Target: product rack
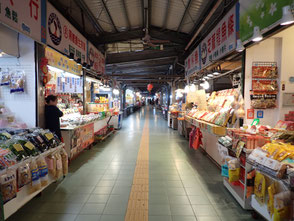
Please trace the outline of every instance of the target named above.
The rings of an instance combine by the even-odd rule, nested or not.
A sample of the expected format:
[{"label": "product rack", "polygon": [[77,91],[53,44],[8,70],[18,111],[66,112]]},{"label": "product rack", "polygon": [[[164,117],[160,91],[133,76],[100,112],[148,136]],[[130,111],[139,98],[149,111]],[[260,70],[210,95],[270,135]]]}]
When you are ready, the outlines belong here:
[{"label": "product rack", "polygon": [[[251,204],[251,197],[247,198],[247,174],[252,170],[252,166],[245,161],[245,165],[243,165],[239,160],[240,165],[245,171],[244,178],[244,182],[243,180],[239,178],[239,181],[240,185],[233,185],[233,184],[229,182],[228,178],[226,177],[223,178],[223,184],[236,200],[240,205],[243,209],[247,210],[251,210],[252,209]],[[230,148],[224,146],[219,143],[218,144],[223,148],[227,148],[229,153],[235,157],[236,153],[236,151]],[[247,157],[248,156],[250,151],[249,151],[244,148],[243,149],[241,154],[245,154],[246,159]],[[240,186],[241,184],[243,187],[243,188]]]}]

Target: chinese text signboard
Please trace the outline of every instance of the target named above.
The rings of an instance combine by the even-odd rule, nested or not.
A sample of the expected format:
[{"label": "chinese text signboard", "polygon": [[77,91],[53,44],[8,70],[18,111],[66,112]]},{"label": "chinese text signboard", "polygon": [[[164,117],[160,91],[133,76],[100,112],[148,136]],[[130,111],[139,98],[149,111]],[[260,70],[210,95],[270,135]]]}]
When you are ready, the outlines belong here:
[{"label": "chinese text signboard", "polygon": [[201,69],[200,60],[200,50],[199,45],[188,57],[185,61],[185,67],[186,77],[189,76],[198,71]]},{"label": "chinese text signboard", "polygon": [[54,48],[59,51],[67,55],[70,55],[70,53],[73,53],[75,59],[81,58],[81,63],[86,62],[87,42],[86,38],[77,31],[55,8],[49,3],[47,3],[47,22],[46,33],[47,31],[46,38],[46,43]]},{"label": "chinese text signboard", "polygon": [[240,0],[240,39],[245,42],[251,39],[253,35],[254,26],[258,26],[260,28],[261,32],[265,29],[270,29],[279,24],[282,17],[282,8],[287,5],[293,5],[293,0],[257,0],[259,1],[253,0]]},{"label": "chinese text signboard", "polygon": [[105,58],[104,56],[92,43],[88,42],[88,48],[87,59],[87,63],[91,65],[92,66],[92,70],[100,74],[104,74],[105,70]]},{"label": "chinese text signboard", "polygon": [[0,0],[0,22],[28,36],[37,41],[41,42],[41,9],[46,7],[46,0]]},{"label": "chinese text signboard", "polygon": [[56,92],[57,94],[62,93],[78,93],[82,94],[83,92],[83,82],[82,78],[74,77],[57,77],[57,81]]},{"label": "chinese text signboard", "polygon": [[218,24],[208,35],[200,44],[201,50],[201,67],[205,67],[212,63],[212,62],[216,61],[235,49],[236,47],[236,33],[238,30],[238,22],[239,4],[236,4],[223,18]]}]

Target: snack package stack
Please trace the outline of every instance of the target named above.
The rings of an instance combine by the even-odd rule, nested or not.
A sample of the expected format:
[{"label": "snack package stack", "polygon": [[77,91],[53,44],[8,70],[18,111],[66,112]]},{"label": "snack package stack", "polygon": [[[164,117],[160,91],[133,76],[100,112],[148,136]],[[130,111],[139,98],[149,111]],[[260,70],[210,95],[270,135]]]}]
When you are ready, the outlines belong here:
[{"label": "snack package stack", "polygon": [[4,204],[9,201],[16,197],[17,192],[16,175],[16,171],[14,170],[9,170],[5,173],[2,173],[0,176],[1,193],[3,201]]},{"label": "snack package stack", "polygon": [[37,160],[37,161],[39,176],[41,182],[41,186],[43,187],[47,185],[48,185],[48,167],[44,157],[43,156],[39,156]]},{"label": "snack package stack", "polygon": [[31,181],[30,192],[32,193],[41,189],[41,183],[39,174],[39,170],[38,165],[36,161],[36,159],[32,159],[31,164],[30,162],[31,177]]},{"label": "snack package stack", "polygon": [[61,154],[62,161],[63,175],[64,176],[66,176],[68,173],[68,156],[65,150],[66,149],[62,149],[60,154]]},{"label": "snack package stack", "polygon": [[18,171],[18,177],[17,175],[18,185],[18,189],[19,189],[28,184],[30,184],[31,180],[31,172],[30,170],[29,163],[24,163],[26,162],[22,163],[19,167],[17,171]]},{"label": "snack package stack", "polygon": [[62,159],[60,153],[56,153],[55,155],[56,161],[56,174],[55,176],[56,180],[60,179],[63,175]]},{"label": "snack package stack", "polygon": [[48,171],[49,173],[52,177],[56,177],[56,159],[54,155],[50,155],[46,157],[46,162],[48,167]]}]

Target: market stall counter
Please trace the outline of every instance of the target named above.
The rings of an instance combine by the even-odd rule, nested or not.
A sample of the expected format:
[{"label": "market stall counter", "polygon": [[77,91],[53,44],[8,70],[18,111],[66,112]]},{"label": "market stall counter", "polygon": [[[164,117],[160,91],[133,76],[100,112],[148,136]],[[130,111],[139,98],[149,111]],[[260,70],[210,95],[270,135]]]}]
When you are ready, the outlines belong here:
[{"label": "market stall counter", "polygon": [[105,134],[109,128],[109,123],[111,116],[111,112],[102,112],[104,113],[84,115],[66,116],[61,121],[61,130],[65,145],[65,149],[70,159],[74,159],[76,157],[85,149],[93,144],[95,140],[95,135]]}]

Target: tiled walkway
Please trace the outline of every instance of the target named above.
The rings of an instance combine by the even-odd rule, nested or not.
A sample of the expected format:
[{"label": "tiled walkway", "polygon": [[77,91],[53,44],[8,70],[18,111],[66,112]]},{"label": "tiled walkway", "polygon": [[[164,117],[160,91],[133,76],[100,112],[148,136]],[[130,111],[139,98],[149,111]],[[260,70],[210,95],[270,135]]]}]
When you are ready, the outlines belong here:
[{"label": "tiled walkway", "polygon": [[[62,182],[51,185],[42,196],[31,201],[18,212],[7,220],[12,221],[36,220],[45,221],[124,221],[133,180],[142,133],[145,121],[149,119],[149,221],[228,221],[251,220],[250,213],[242,210],[223,186],[219,169],[205,156],[201,152],[188,149],[188,142],[175,131],[167,128],[167,122],[151,108],[145,108],[129,117],[123,121],[123,129],[113,136],[78,157],[70,166],[70,173]],[[149,110],[149,117],[144,116]]]}]

